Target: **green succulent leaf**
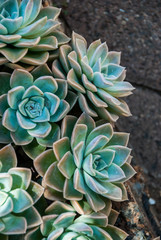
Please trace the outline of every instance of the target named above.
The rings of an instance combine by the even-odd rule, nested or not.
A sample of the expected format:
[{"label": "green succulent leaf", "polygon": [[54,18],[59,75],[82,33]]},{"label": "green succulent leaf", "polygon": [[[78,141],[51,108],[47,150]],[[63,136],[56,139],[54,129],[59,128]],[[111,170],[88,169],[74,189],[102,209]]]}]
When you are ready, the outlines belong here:
[{"label": "green succulent leaf", "polygon": [[41,137],[43,138],[47,136],[47,134],[48,136],[51,130],[51,125],[47,122],[41,122],[43,123],[38,123],[35,128],[34,128],[30,130],[28,130],[29,135],[33,136],[31,137],[41,138]]},{"label": "green succulent leaf", "polygon": [[61,192],[63,191],[64,183],[64,179],[65,179],[64,177],[59,170],[56,164],[56,162],[54,162],[48,169],[45,174],[44,177],[46,183],[49,187],[53,188],[58,191]]},{"label": "green succulent leaf", "polygon": [[23,50],[23,48],[21,49],[11,48],[13,49],[6,47],[2,48],[4,49],[0,49],[0,52],[9,62],[14,63],[18,62],[20,60],[27,54],[28,50],[29,49],[24,48]]},{"label": "green succulent leaf", "polygon": [[0,150],[0,173],[8,172],[10,168],[12,168],[16,167],[17,163],[17,159],[14,149],[11,145],[8,145],[6,146],[1,149]]},{"label": "green succulent leaf", "polygon": [[13,141],[16,145],[23,145],[21,146],[29,144],[33,141],[33,137],[32,136],[28,134],[27,130],[24,129],[20,127],[17,127],[19,128],[15,131],[17,132],[11,132],[11,137]]},{"label": "green succulent leaf", "polygon": [[2,121],[3,126],[9,130],[13,132],[15,132],[17,130],[18,126],[17,117],[16,119],[16,114],[15,110],[14,110],[10,108],[9,108],[4,112],[3,116]]},{"label": "green succulent leaf", "polygon": [[40,176],[44,176],[47,170],[52,163],[56,161],[56,158],[54,154],[52,149],[42,152],[39,156],[36,157],[38,158],[35,158],[34,163],[34,165],[36,169],[39,169],[39,171],[38,171],[40,175]]},{"label": "green succulent leaf", "polygon": [[5,217],[3,217],[3,220],[5,227],[2,231],[2,234],[9,235],[7,234],[11,235],[12,233],[12,235],[19,234],[23,234],[25,233],[27,228],[27,224],[25,218],[23,217],[18,217],[11,214],[10,214]]},{"label": "green succulent leaf", "polygon": [[3,126],[2,123],[2,119],[0,119],[0,134],[1,132],[0,137],[0,142],[4,144],[12,143],[12,140],[10,135],[10,131]]},{"label": "green succulent leaf", "polygon": [[36,140],[33,140],[32,142],[27,145],[23,146],[23,149],[26,154],[32,159],[34,159],[39,155],[45,150],[45,147],[39,144],[38,144]]},{"label": "green succulent leaf", "polygon": [[27,169],[21,168],[12,168],[8,171],[9,173],[12,177],[13,182],[12,183],[12,189],[15,189],[20,188],[26,190],[29,186],[31,179],[31,172],[30,170],[26,168]]},{"label": "green succulent leaf", "polygon": [[8,215],[8,214],[12,212],[13,208],[13,202],[11,198],[9,197],[8,197],[5,202],[4,202],[0,208],[0,216],[1,218]]},{"label": "green succulent leaf", "polygon": [[[40,225],[42,222],[41,216],[40,215],[36,208],[32,206],[32,207],[29,208],[22,213],[21,213],[23,217],[24,217],[27,222],[28,229],[34,228],[35,227],[40,226]],[[31,217],[32,215],[32,219]]]},{"label": "green succulent leaf", "polygon": [[10,192],[12,200],[13,200],[14,207],[13,210],[14,213],[18,213],[23,211],[32,206],[33,202],[33,201],[28,193],[22,189],[15,189]]},{"label": "green succulent leaf", "polygon": [[29,73],[27,71],[20,69],[18,69],[14,71],[12,75],[10,80],[10,84],[11,88],[13,88],[21,86],[25,88],[26,89],[30,87],[31,85],[32,87],[33,80],[33,76]]},{"label": "green succulent leaf", "polygon": [[0,75],[0,85],[1,83],[0,94],[2,95],[7,93],[10,89],[10,79],[11,75],[8,73],[1,72]]}]

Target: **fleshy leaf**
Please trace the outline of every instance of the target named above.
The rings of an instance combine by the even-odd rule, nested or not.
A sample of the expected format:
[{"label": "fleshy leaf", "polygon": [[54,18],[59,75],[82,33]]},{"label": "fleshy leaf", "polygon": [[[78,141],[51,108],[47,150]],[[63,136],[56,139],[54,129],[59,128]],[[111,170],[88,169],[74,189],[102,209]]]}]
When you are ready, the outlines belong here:
[{"label": "fleshy leaf", "polygon": [[28,49],[24,48],[25,49],[21,49],[11,48],[6,47],[2,49],[0,49],[0,53],[6,57],[10,62],[15,63],[19,61],[25,56],[28,51]]},{"label": "fleshy leaf", "polygon": [[3,172],[7,172],[9,169],[17,166],[17,159],[16,154],[13,147],[11,146],[13,145],[8,145],[6,146],[1,149],[0,150],[0,160],[1,166],[0,170],[1,174]]},{"label": "fleshy leaf", "polygon": [[51,123],[51,130],[47,137],[43,138],[37,138],[37,142],[42,146],[47,147],[52,147],[54,142],[56,142],[60,137],[60,129],[58,125],[54,123]]},{"label": "fleshy leaf", "polygon": [[36,85],[40,90],[41,88],[42,92],[48,92],[55,93],[58,87],[56,82],[54,78],[49,76],[44,76],[39,78],[34,81],[34,85]]},{"label": "fleshy leaf", "polygon": [[54,154],[52,149],[48,149],[50,150],[47,150],[43,152],[38,156],[37,157],[36,159],[35,157],[34,164],[34,165],[36,169],[40,176],[44,176],[47,170],[50,166],[50,165],[56,161],[56,158]]},{"label": "fleshy leaf", "polygon": [[0,84],[1,86],[0,91],[0,95],[4,94],[8,94],[7,93],[10,89],[10,79],[11,75],[8,73],[1,72],[0,75]]},{"label": "fleshy leaf", "polygon": [[15,189],[10,192],[10,194],[12,198],[14,207],[13,208],[13,212],[17,213],[25,211],[27,209],[33,205],[33,201],[29,194],[25,191],[22,189]]},{"label": "fleshy leaf", "polygon": [[22,86],[17,86],[19,87],[12,88],[8,93],[7,97],[8,103],[12,109],[17,109],[19,101],[21,100],[23,95],[25,91],[24,87]]},{"label": "fleshy leaf", "polygon": [[26,71],[21,69],[18,69],[14,71],[11,77],[10,82],[11,88],[18,87],[18,86],[22,86],[26,89],[31,86],[33,82],[33,78],[31,74],[30,73]]},{"label": "fleshy leaf", "polygon": [[41,138],[41,137],[45,138],[44,137],[48,136],[51,130],[51,125],[47,122],[41,122],[43,123],[38,123],[35,128],[28,130],[28,133],[33,137]]},{"label": "fleshy leaf", "polygon": [[0,137],[0,142],[5,144],[12,143],[12,140],[10,136],[10,131],[3,126],[2,124],[2,120],[0,118],[0,134],[1,132]]},{"label": "fleshy leaf", "polygon": [[2,234],[9,235],[7,234],[12,235],[10,234],[14,235],[15,233],[18,234],[23,234],[25,233],[27,229],[27,225],[26,221],[24,217],[19,217],[9,214],[11,215],[9,215],[5,217],[3,217],[3,221],[5,225],[5,228],[2,232]]},{"label": "fleshy leaf", "polygon": [[20,127],[17,127],[19,128],[15,131],[17,132],[11,132],[11,137],[13,141],[16,145],[26,145],[32,142],[33,138],[33,137],[28,134],[27,130],[24,129]]},{"label": "fleshy leaf", "polygon": [[2,123],[4,127],[11,131],[11,132],[15,132],[17,130],[18,126],[17,117],[16,119],[16,114],[15,110],[11,109],[12,108],[8,108],[3,115]]},{"label": "fleshy leaf", "polygon": [[64,177],[60,172],[58,169],[56,162],[55,162],[51,165],[50,166],[45,174],[44,179],[45,183],[50,187],[53,188],[58,191],[61,192],[63,191],[64,183],[65,178]]}]

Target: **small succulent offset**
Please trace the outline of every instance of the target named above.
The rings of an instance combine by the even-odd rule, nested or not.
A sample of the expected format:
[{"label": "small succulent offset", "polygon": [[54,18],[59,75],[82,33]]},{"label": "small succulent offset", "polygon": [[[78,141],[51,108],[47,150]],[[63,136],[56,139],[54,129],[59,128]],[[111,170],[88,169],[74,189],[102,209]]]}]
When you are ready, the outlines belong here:
[{"label": "small succulent offset", "polygon": [[91,44],[87,50],[87,41],[81,36],[73,32],[72,41],[72,47],[65,45],[60,48],[60,53],[59,60],[55,60],[52,67],[54,76],[60,78],[67,79],[68,83],[73,90],[77,92],[79,104],[82,111],[88,113],[90,116],[95,117],[99,116],[101,118],[114,122],[118,119],[119,115],[130,116],[131,114],[126,102],[119,98],[130,95],[134,89],[130,83],[124,81],[126,73],[125,68],[120,66],[120,53],[112,51],[113,52],[108,52],[108,48],[106,43],[101,43],[100,39]]},{"label": "small succulent offset", "polygon": [[[59,79],[54,79],[47,65],[42,65],[35,69],[31,74],[25,70],[19,69],[15,70],[12,75],[5,73],[0,73],[1,94],[0,99],[0,116],[2,116],[2,120],[0,126],[1,130],[0,143],[9,143],[13,141],[16,145],[27,145],[32,142],[35,137],[37,141],[41,146],[50,147],[55,140],[59,139],[60,131],[59,126],[55,123],[62,119],[66,115],[73,105],[76,100],[76,95],[67,91],[67,81]],[[64,99],[68,97],[68,102]]]},{"label": "small succulent offset", "polygon": [[35,167],[38,172],[43,178],[43,186],[46,188],[45,193],[45,197],[52,200],[59,199],[73,200],[80,201],[84,196],[94,211],[97,212],[103,209],[106,205],[107,199],[118,201],[122,201],[127,199],[126,189],[123,183],[132,177],[135,173],[134,169],[130,166],[131,157],[130,155],[131,151],[127,146],[129,135],[125,133],[114,132],[110,123],[108,123],[96,126],[95,122],[90,116],[84,113],[78,118],[71,116],[66,116],[63,121],[61,131],[61,139],[53,143],[53,150],[51,149],[44,152],[37,157],[34,162]]},{"label": "small succulent offset", "polygon": [[[43,221],[40,227],[35,228],[35,229],[30,231],[26,236],[25,240],[31,240],[35,239],[44,240],[76,240],[97,240],[98,238],[101,240],[122,240],[126,239],[127,235],[125,232],[113,226],[117,217],[117,213],[111,209],[111,205],[106,211],[106,213],[96,213],[92,212],[81,214],[83,215],[78,215],[77,208],[76,209],[70,205],[62,202],[56,201],[47,208],[45,212],[46,215],[42,217]],[[74,204],[78,206],[77,202]],[[109,217],[109,222],[108,220]]]},{"label": "small succulent offset", "polygon": [[22,63],[33,65],[40,65],[45,63],[49,58],[49,51],[51,58],[55,56],[55,50],[61,45],[69,42],[69,38],[63,33],[59,30],[60,26],[60,23],[57,19],[60,13],[60,9],[53,7],[42,7],[42,0],[0,0],[0,65],[7,63],[14,68],[14,64],[20,61]]},{"label": "small succulent offset", "polygon": [[11,235],[17,235],[26,233],[27,230],[40,225],[42,222],[40,215],[34,206],[35,203],[39,200],[42,195],[44,190],[42,186],[35,182],[31,181],[31,170],[27,168],[21,168],[17,167],[17,160],[15,152],[11,145],[8,145],[0,150],[0,239],[6,240],[13,239],[8,237]]}]

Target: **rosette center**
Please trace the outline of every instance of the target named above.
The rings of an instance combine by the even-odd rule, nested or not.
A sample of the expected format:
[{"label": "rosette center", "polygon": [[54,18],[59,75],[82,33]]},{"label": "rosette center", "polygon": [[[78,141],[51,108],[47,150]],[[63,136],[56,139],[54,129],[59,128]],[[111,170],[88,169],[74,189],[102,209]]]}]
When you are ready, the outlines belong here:
[{"label": "rosette center", "polygon": [[25,105],[25,109],[27,113],[30,118],[35,118],[41,116],[42,112],[42,106],[40,105],[41,104],[32,100],[31,100]]}]

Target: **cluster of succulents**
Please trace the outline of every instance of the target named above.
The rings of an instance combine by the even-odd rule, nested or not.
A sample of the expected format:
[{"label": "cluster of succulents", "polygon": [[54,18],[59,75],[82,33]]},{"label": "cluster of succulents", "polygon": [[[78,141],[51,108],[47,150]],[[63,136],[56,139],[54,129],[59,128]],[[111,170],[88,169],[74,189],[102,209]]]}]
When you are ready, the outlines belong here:
[{"label": "cluster of succulents", "polygon": [[[131,94],[133,89],[132,85],[125,81],[126,69],[120,65],[120,52],[108,52],[107,44],[97,40],[88,47],[85,38],[73,32],[71,42],[62,30],[61,24],[58,20],[60,9],[50,6],[44,7],[41,0],[0,0],[0,65],[9,71],[0,72],[0,144],[2,144],[0,151],[0,239],[7,240],[34,240],[94,240],[98,239],[117,240],[125,240],[127,236],[125,232],[114,226],[118,213],[112,209],[112,201],[120,202],[128,199],[124,183],[136,173],[131,164],[131,150],[127,147],[129,134],[115,131],[113,127],[120,115],[127,116],[132,115],[126,103],[122,98]],[[32,179],[32,171],[38,175]],[[24,164],[27,158],[29,161]]]}]

